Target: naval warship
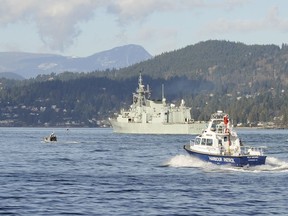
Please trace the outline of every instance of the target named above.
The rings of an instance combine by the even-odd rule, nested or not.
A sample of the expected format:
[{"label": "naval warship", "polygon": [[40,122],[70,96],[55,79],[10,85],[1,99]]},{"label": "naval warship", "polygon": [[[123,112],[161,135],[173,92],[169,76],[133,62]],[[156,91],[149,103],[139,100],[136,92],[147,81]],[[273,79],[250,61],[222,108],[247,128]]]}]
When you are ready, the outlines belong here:
[{"label": "naval warship", "polygon": [[113,132],[118,133],[145,134],[200,134],[202,130],[206,128],[206,122],[202,121],[194,121],[191,117],[191,108],[185,106],[185,101],[182,99],[179,106],[171,103],[170,104],[166,103],[166,100],[164,96],[164,92],[162,87],[162,100],[150,100],[151,93],[148,84],[146,89],[142,82],[142,77],[140,72],[138,83],[138,87],[133,95],[133,102],[128,110],[122,109],[119,114],[118,112],[114,118],[108,118],[113,128]]}]

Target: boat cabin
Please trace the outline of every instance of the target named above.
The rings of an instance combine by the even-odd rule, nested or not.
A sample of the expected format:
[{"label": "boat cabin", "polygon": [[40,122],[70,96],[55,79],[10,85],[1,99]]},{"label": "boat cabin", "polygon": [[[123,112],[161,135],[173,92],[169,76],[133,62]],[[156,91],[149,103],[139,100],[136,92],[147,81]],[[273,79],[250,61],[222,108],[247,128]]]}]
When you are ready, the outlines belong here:
[{"label": "boat cabin", "polygon": [[194,141],[192,141],[194,147],[202,151],[208,152],[212,154],[230,155],[233,154],[238,153],[237,144],[238,139],[234,139],[232,142],[231,139],[227,136],[223,136],[217,137],[210,134],[207,135],[209,136],[200,136],[196,137]]}]

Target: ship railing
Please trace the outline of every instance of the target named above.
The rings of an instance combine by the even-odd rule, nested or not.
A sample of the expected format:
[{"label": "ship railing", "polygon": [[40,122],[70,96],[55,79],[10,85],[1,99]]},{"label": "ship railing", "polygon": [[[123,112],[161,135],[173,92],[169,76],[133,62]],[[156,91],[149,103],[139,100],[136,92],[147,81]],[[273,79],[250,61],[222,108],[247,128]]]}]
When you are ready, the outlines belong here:
[{"label": "ship railing", "polygon": [[241,149],[241,154],[246,155],[263,155],[264,153],[264,149],[268,148],[265,146],[254,147],[248,146],[242,146]]},{"label": "ship railing", "polygon": [[213,123],[210,128],[211,131],[216,133],[219,134],[227,134],[232,132],[232,129],[229,125],[228,127],[224,125],[225,124],[221,121],[214,120]]}]

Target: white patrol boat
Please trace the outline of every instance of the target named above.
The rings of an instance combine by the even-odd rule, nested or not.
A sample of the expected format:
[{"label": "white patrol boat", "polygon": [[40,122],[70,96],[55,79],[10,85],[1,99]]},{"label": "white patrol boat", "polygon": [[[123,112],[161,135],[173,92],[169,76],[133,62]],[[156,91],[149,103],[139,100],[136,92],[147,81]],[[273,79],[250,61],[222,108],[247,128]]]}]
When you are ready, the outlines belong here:
[{"label": "white patrol boat", "polygon": [[266,156],[263,155],[263,147],[253,147],[243,146],[237,134],[234,130],[229,120],[229,116],[221,111],[217,111],[219,112],[212,114],[207,129],[204,130],[201,135],[198,135],[195,139],[190,141],[190,144],[184,145],[184,149],[190,154],[197,157],[202,160],[210,162],[216,164],[227,164],[235,166],[248,166],[263,165],[265,164]]},{"label": "white patrol boat", "polygon": [[121,110],[120,114],[117,114],[117,118],[108,118],[111,124],[115,133],[124,133],[147,134],[198,134],[205,128],[206,124],[204,121],[194,121],[191,117],[190,108],[186,107],[183,99],[179,107],[173,104],[167,104],[162,90],[162,100],[158,101],[150,100],[150,91],[148,85],[146,89],[142,83],[142,77],[140,72],[138,82],[138,88],[136,89],[136,93],[133,93],[133,102],[129,110]]}]

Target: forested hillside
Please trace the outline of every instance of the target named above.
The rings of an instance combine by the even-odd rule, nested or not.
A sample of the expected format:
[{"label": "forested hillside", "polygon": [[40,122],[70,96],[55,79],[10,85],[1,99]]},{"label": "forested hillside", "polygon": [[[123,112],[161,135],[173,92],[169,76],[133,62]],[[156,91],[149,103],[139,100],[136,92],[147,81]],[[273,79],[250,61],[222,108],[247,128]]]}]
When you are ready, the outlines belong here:
[{"label": "forested hillside", "polygon": [[229,42],[225,41],[206,41],[178,50],[157,56],[153,59],[120,70],[116,75],[123,77],[131,76],[136,71],[140,71],[154,78],[166,78],[177,76],[185,76],[190,79],[203,79],[212,81],[217,85],[231,85],[233,89],[239,85],[239,80],[242,84],[257,85],[266,82],[270,85],[287,85],[288,79],[287,73],[288,67],[288,47],[284,43],[281,48],[275,45],[246,45],[242,43]]},{"label": "forested hillside", "polygon": [[131,103],[132,95],[136,88],[139,72],[142,71],[144,82],[152,88],[152,98],[161,99],[161,84],[165,84],[165,95],[168,101],[179,103],[181,99],[185,99],[187,105],[192,107],[192,116],[197,120],[208,120],[211,113],[220,109],[230,113],[234,124],[253,125],[263,122],[279,127],[287,127],[288,103],[287,87],[288,83],[288,47],[284,44],[280,47],[273,45],[253,45],[249,46],[244,44],[224,41],[206,41],[178,50],[160,55],[154,58],[120,70],[97,71],[89,73],[68,73],[43,75],[33,79],[22,81],[1,80],[0,105],[1,110],[0,121],[2,126],[99,126],[107,125],[107,119],[112,116],[122,107],[128,108]]}]

